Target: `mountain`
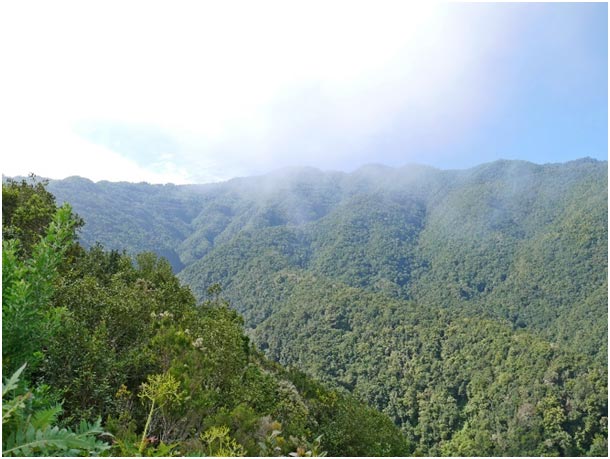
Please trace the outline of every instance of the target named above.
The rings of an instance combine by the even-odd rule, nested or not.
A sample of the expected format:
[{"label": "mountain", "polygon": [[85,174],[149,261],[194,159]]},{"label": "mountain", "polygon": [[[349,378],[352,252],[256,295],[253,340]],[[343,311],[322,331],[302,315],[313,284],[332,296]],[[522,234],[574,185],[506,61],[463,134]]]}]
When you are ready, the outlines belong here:
[{"label": "mountain", "polygon": [[369,164],[351,173],[325,172],[310,168],[289,168],[263,176],[235,179],[217,184],[181,186],[98,182],[77,178],[50,182],[49,189],[59,201],[68,200],[87,222],[81,234],[82,242],[135,252],[148,249],[168,258],[180,278],[202,300],[209,286],[220,283],[228,300],[244,317],[250,338],[270,357],[347,391],[392,417],[416,447],[415,454],[486,455],[594,454],[607,450],[607,269],[608,213],[607,162],[583,159],[562,164],[538,165],[522,161],[498,161],[466,170],[441,170],[412,164],[398,169]]},{"label": "mountain", "polygon": [[76,230],[82,223],[67,204],[58,208],[42,182],[8,180],[3,184],[2,329],[3,415],[2,456],[110,455],[115,456],[266,456],[270,455],[401,456],[410,454],[414,447],[389,417],[342,391],[332,390],[295,369],[288,370],[264,357],[244,334],[242,317],[225,302],[217,285],[210,289],[211,300],[197,303],[189,288],[181,285],[167,261],[150,252],[132,256],[94,246],[87,251],[75,241]]}]

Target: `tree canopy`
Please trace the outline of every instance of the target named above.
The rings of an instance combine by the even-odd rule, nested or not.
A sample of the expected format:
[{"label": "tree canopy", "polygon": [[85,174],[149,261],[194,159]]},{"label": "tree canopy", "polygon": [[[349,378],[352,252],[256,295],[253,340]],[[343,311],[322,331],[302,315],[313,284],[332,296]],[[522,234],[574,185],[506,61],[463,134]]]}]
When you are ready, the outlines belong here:
[{"label": "tree canopy", "polygon": [[[77,419],[101,413],[110,425],[141,435],[151,406],[135,403],[139,389],[150,375],[172,375],[207,421],[189,425],[185,397],[154,411],[152,425],[164,425],[173,432],[229,427],[229,434],[247,453],[276,451],[280,438],[303,438],[303,449],[333,454],[500,455],[607,455],[607,253],[607,162],[584,159],[563,164],[536,165],[520,161],[499,161],[460,171],[443,171],[414,165],[398,169],[368,166],[349,174],[300,169],[200,186],[95,183],[76,178],[49,182],[49,189],[87,219],[80,238],[86,249],[69,251],[71,259],[54,283],[52,305],[67,315],[60,330],[50,327],[48,337],[61,336],[43,347],[56,357],[41,358],[36,371],[47,376],[41,380],[66,392],[64,408]],[[233,444],[217,430],[205,436],[218,448]],[[251,436],[265,418],[269,435],[262,441]],[[134,406],[133,423],[116,406]],[[54,373],[60,364],[74,369],[69,377]],[[282,435],[273,434],[275,421],[282,425]],[[201,437],[197,448],[212,448]],[[105,251],[94,241],[105,243],[112,251]],[[90,382],[99,378],[102,384],[93,388]],[[186,363],[186,367],[171,366],[173,361]],[[320,435],[320,451],[313,442]]]}]

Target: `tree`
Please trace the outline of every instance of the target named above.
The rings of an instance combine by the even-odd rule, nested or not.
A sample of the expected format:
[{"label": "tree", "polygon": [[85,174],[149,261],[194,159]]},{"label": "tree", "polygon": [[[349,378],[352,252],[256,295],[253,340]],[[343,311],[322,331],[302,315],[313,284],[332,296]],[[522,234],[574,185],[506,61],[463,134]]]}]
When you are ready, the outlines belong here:
[{"label": "tree", "polygon": [[[20,181],[9,179],[2,185],[2,230],[3,240],[11,240],[16,239],[20,241],[19,252],[19,258],[25,258],[30,255],[34,246],[44,234],[48,226],[53,219],[57,208],[54,197],[46,188],[48,181],[44,180],[39,180],[32,174],[28,180],[24,179]],[[79,217],[72,215],[73,223],[72,229],[74,233],[83,223]]]},{"label": "tree", "polygon": [[10,374],[25,362],[29,363],[29,370],[34,371],[40,362],[44,345],[57,328],[64,310],[52,307],[51,300],[54,290],[54,282],[58,275],[57,269],[73,239],[76,224],[70,206],[66,204],[57,210],[43,238],[30,247],[31,256],[23,258],[19,256],[21,244],[20,238],[3,241],[2,320],[3,334],[2,341],[3,371]]}]

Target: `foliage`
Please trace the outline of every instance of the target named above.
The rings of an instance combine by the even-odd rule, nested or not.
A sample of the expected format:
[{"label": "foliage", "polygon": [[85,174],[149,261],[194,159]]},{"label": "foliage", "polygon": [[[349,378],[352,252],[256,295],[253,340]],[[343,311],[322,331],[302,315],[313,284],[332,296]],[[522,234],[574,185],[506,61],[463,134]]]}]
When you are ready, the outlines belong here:
[{"label": "foliage", "polygon": [[149,429],[155,410],[161,411],[165,405],[174,402],[180,402],[179,386],[179,382],[168,373],[157,375],[148,375],[147,382],[142,384],[140,393],[137,395],[143,399],[148,399],[150,403],[150,410],[143,431],[138,451],[141,455],[146,448]]},{"label": "foliage", "polygon": [[54,196],[46,190],[47,181],[39,181],[32,175],[29,180],[23,179],[19,181],[9,179],[3,183],[2,192],[3,241],[16,239],[20,241],[19,256],[26,257],[30,255],[32,248],[38,241],[51,221],[56,208]]},{"label": "foliage", "polygon": [[245,452],[242,446],[238,444],[235,440],[230,437],[229,432],[229,428],[225,426],[218,427],[214,426],[207,430],[201,434],[201,439],[206,445],[206,456],[235,457],[244,456]]},{"label": "foliage", "polygon": [[[413,166],[397,169],[369,166],[348,174],[297,169],[205,186],[164,186],[100,183],[75,178],[48,183],[50,189],[88,219],[82,239],[89,249],[72,248],[51,284],[53,296],[43,310],[62,310],[61,328],[41,318],[47,330],[34,377],[65,399],[62,421],[68,425],[102,416],[116,435],[123,454],[135,454],[143,431],[149,439],[144,453],[198,454],[209,446],[201,435],[223,427],[247,455],[327,452],[332,455],[607,455],[607,163],[584,159],[564,164],[537,165],[516,161],[501,161],[458,172]],[[180,384],[181,398],[165,406],[145,429],[150,407],[137,403],[138,389],[152,375],[170,374]],[[26,258],[11,241],[15,263]],[[26,234],[15,223],[6,234]],[[117,250],[108,252],[93,243],[98,240]],[[172,267],[192,292],[173,275]]]},{"label": "foliage", "polygon": [[61,412],[61,406],[57,405],[48,407],[44,409],[34,409],[32,405],[33,393],[29,392],[18,394],[18,382],[25,367],[24,363],[3,385],[2,391],[3,413],[3,427],[2,456],[59,456],[98,455],[109,449],[111,446],[97,438],[101,435],[109,436],[102,430],[100,418],[93,423],[83,421],[73,430],[56,426],[57,417]]},{"label": "foliage", "polygon": [[3,339],[3,371],[9,373],[16,370],[16,366],[25,361],[29,362],[31,372],[37,367],[42,357],[39,352],[57,329],[63,311],[58,308],[53,308],[50,303],[58,267],[71,241],[75,224],[70,206],[66,204],[57,210],[44,236],[30,248],[31,256],[23,259],[18,256],[21,239],[3,240],[3,287],[2,291]]}]

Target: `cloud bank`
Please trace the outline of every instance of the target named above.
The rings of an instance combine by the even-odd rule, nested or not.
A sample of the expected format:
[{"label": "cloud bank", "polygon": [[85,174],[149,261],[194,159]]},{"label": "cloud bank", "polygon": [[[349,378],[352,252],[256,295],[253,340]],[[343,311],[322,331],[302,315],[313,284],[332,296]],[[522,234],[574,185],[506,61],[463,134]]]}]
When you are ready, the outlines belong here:
[{"label": "cloud bank", "polygon": [[[0,40],[14,44],[6,50],[10,71],[3,77],[4,127],[0,148],[12,158],[3,165],[4,174],[36,172],[53,178],[76,174],[95,179],[185,183],[214,181],[291,165],[309,165],[329,169],[351,170],[368,161],[397,165],[412,162],[465,167],[484,160],[528,154],[528,149],[551,153],[555,145],[540,136],[529,142],[528,125],[557,136],[553,129],[532,116],[546,119],[560,102],[578,117],[587,112],[597,140],[607,128],[607,104],[595,105],[607,80],[607,45],[591,45],[593,39],[607,37],[607,29],[593,19],[607,6],[438,4],[391,1],[371,2],[138,2],[15,2],[2,17]],[[590,135],[577,126],[569,132],[586,155],[606,154],[607,144],[578,144],[576,137]]]}]

